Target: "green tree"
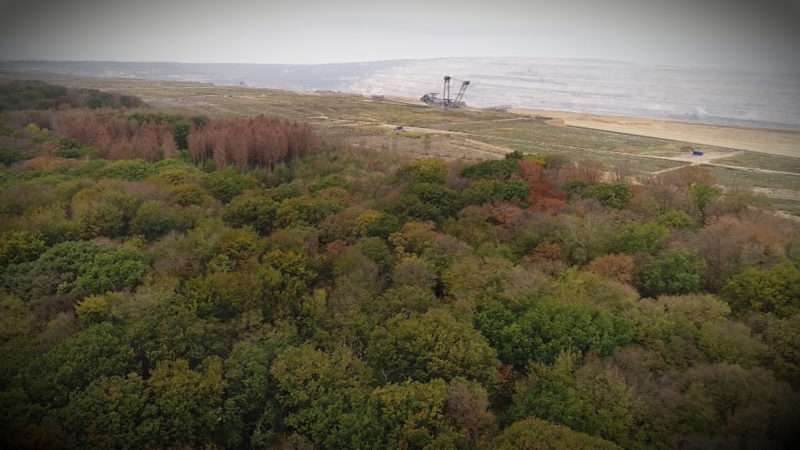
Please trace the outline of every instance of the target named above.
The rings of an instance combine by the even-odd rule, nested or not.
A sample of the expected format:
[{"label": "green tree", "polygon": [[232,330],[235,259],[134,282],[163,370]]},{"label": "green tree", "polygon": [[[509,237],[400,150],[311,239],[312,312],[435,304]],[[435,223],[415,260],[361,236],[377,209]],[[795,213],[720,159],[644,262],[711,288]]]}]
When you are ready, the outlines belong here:
[{"label": "green tree", "polygon": [[315,349],[309,344],[287,348],[278,354],[269,371],[278,384],[277,398],[284,411],[284,425],[306,437],[321,448],[367,448],[374,435],[370,425],[372,418],[366,411],[368,396],[366,385],[369,379],[369,368],[347,349],[338,348],[329,354]]},{"label": "green tree", "polygon": [[758,358],[765,350],[764,346],[760,339],[752,335],[751,330],[747,325],[729,320],[707,322],[701,325],[698,335],[698,347],[714,360],[739,365],[746,368],[756,365]]},{"label": "green tree", "polygon": [[282,313],[286,314],[296,309],[302,296],[310,289],[311,284],[316,277],[316,273],[310,268],[306,258],[293,252],[278,251],[267,252],[262,258],[262,263],[259,268],[258,274],[264,285],[264,291],[267,296],[272,314],[278,315]]},{"label": "green tree", "polygon": [[700,214],[700,223],[705,224],[706,217],[705,216],[705,209],[711,199],[722,194],[722,190],[719,188],[708,184],[698,183],[691,186],[690,190],[696,206]]},{"label": "green tree", "polygon": [[441,303],[430,290],[422,287],[407,285],[402,285],[388,289],[383,294],[374,297],[368,302],[367,311],[369,314],[374,315],[377,321],[382,322],[391,317],[401,313],[405,314],[418,313],[423,313],[430,308]]},{"label": "green tree", "polygon": [[644,294],[652,296],[660,294],[667,294],[671,295],[691,293],[699,291],[702,281],[701,274],[705,267],[705,262],[693,251],[670,250],[660,255],[644,268],[641,278],[641,287]]},{"label": "green tree", "polygon": [[71,241],[57,244],[41,254],[36,261],[10,266],[6,272],[4,282],[10,290],[25,300],[32,300],[59,292],[69,292],[75,289],[75,280],[93,266],[96,255],[115,251],[111,246],[85,241]]},{"label": "green tree", "polygon": [[10,264],[17,264],[37,259],[47,248],[41,234],[37,232],[25,231],[17,231],[13,232],[7,232],[0,234],[0,273]]},{"label": "green tree", "polygon": [[179,218],[168,206],[161,202],[155,201],[146,201],[140,205],[130,224],[130,229],[133,234],[140,234],[152,241],[166,234],[170,231],[179,227]]},{"label": "green tree", "polygon": [[669,233],[668,227],[652,222],[630,222],[623,226],[616,238],[615,248],[617,252],[632,254],[639,252],[646,252],[654,255],[660,250],[664,240]]},{"label": "green tree", "polygon": [[119,182],[107,180],[86,189],[81,190],[74,195],[71,202],[72,216],[83,224],[86,237],[92,237],[100,235],[116,238],[127,234],[129,224],[135,213],[138,205],[137,198],[124,192],[124,188]]},{"label": "green tree", "polygon": [[246,189],[254,188],[258,184],[256,179],[252,175],[239,172],[230,167],[223,170],[212,173],[205,180],[206,186],[213,195],[224,203],[228,203]]},{"label": "green tree", "polygon": [[498,364],[495,353],[483,336],[468,324],[458,322],[448,311],[433,309],[421,315],[414,314],[407,317],[401,314],[389,319],[386,323],[375,328],[370,337],[365,353],[366,358],[381,379],[397,382],[410,378],[420,381],[426,381],[438,378],[449,380],[459,376],[474,380],[486,385],[491,384]]},{"label": "green tree", "polygon": [[490,179],[506,179],[519,170],[516,158],[508,158],[500,160],[488,160],[466,167],[461,171],[461,175],[466,178],[481,179],[479,178]]},{"label": "green tree", "polygon": [[202,187],[196,184],[190,183],[183,184],[170,188],[169,200],[181,206],[200,205],[210,198]]},{"label": "green tree", "polygon": [[259,249],[258,235],[249,226],[241,229],[228,229],[223,231],[220,235],[217,244],[217,257],[223,257],[236,266],[243,266],[255,259]]},{"label": "green tree", "polygon": [[531,188],[529,184],[522,180],[516,179],[512,179],[496,184],[493,190],[495,195],[505,200],[523,200],[527,198]]},{"label": "green tree", "polygon": [[170,360],[159,362],[151,373],[146,383],[153,393],[153,402],[158,410],[159,430],[165,444],[211,444],[217,427],[222,410],[222,404],[225,385],[222,374],[222,360],[217,357],[210,357],[203,360],[198,370],[191,370],[186,360]]},{"label": "green tree", "polygon": [[328,215],[341,211],[344,207],[340,203],[320,198],[314,198],[305,194],[304,196],[289,198],[282,201],[276,211],[276,222],[278,226],[285,228],[304,226],[315,226],[323,220]]},{"label": "green tree", "polygon": [[445,162],[439,159],[431,158],[417,161],[412,164],[402,167],[394,174],[395,181],[417,183],[427,183],[444,184],[447,173],[447,166]]},{"label": "green tree", "polygon": [[694,219],[685,212],[676,210],[669,210],[660,215],[656,220],[656,223],[670,228],[679,229],[695,229],[697,225]]},{"label": "green tree", "polygon": [[630,187],[625,184],[599,183],[586,190],[583,194],[583,198],[593,198],[597,200],[606,207],[621,209],[625,208],[630,197]]},{"label": "green tree", "polygon": [[796,390],[800,387],[800,312],[786,318],[777,318],[771,315],[763,315],[763,323],[757,326],[762,329],[763,339],[767,346],[764,355],[771,363],[770,365],[778,376],[790,382]]},{"label": "green tree", "polygon": [[108,323],[102,323],[88,328],[69,338],[48,352],[34,359],[26,369],[23,376],[23,385],[31,400],[40,404],[61,407],[68,403],[70,394],[73,390],[85,388],[94,380],[102,376],[122,375],[133,368],[133,350],[122,339],[120,331]]},{"label": "green tree", "polygon": [[562,425],[554,424],[544,420],[532,417],[515,422],[503,431],[494,444],[494,448],[501,450],[549,450],[554,449],[595,450],[615,450],[621,448],[614,443],[595,436],[575,431]]},{"label": "green tree", "polygon": [[367,236],[372,236],[386,238],[392,233],[399,231],[401,228],[401,223],[399,219],[391,214],[381,213],[373,220],[369,221],[364,228],[364,234]]},{"label": "green tree", "polygon": [[110,315],[110,309],[106,297],[99,295],[93,295],[85,298],[76,305],[75,308],[78,318],[83,322],[91,324],[100,323],[108,319]]},{"label": "green tree", "polygon": [[783,263],[774,266],[770,269],[761,269],[754,267],[749,267],[731,278],[723,287],[721,291],[722,297],[729,302],[733,311],[740,314],[752,311],[770,312],[774,313],[779,317],[787,317],[800,311],[800,269],[789,263]]},{"label": "green tree", "polygon": [[98,377],[85,389],[76,393],[66,407],[59,412],[60,419],[69,434],[68,447],[85,448],[105,448],[134,449],[159,446],[166,444],[159,432],[159,422],[158,411],[152,399],[152,394],[145,381],[138,374],[132,373],[125,376]]},{"label": "green tree", "polygon": [[279,436],[280,412],[273,397],[276,387],[270,376],[270,366],[275,356],[277,349],[274,343],[261,341],[249,342],[242,341],[236,344],[224,364],[224,377],[226,385],[226,395],[221,433],[225,444],[230,447],[241,447],[249,445],[255,447],[266,446],[275,443]]},{"label": "green tree", "polygon": [[687,432],[707,437],[724,436],[732,445],[741,446],[751,442],[771,442],[775,445],[780,445],[778,439],[782,439],[785,446],[789,444],[793,435],[796,443],[797,434],[793,411],[798,400],[798,394],[792,391],[788,384],[777,382],[772,372],[761,368],[744,369],[737,365],[718,363],[698,365],[687,370],[683,376],[682,391],[685,395],[684,402],[681,406],[681,419]]},{"label": "green tree", "polygon": [[235,199],[227,205],[222,217],[225,221],[237,227],[250,226],[261,235],[267,235],[274,229],[278,204],[270,198],[265,196],[248,196]]},{"label": "green tree", "polygon": [[209,356],[226,357],[230,350],[230,331],[213,318],[200,318],[195,311],[181,307],[176,303],[160,302],[132,310],[124,328],[124,341],[134,349],[133,356],[145,373],[153,368],[158,361],[183,359],[189,361],[189,365],[196,365]]},{"label": "green tree", "polygon": [[111,290],[116,290],[127,287],[133,287],[144,273],[147,267],[147,263],[145,257],[138,250],[122,248],[101,252],[95,255],[91,264],[79,267],[79,275],[75,282],[75,289],[82,292],[99,294]]},{"label": "green tree", "polygon": [[457,192],[443,185],[435,183],[415,183],[407,186],[400,198],[387,206],[388,212],[398,217],[402,221],[407,221],[408,219],[440,221],[447,217],[454,215],[461,207],[461,198]]},{"label": "green tree", "polygon": [[538,361],[552,362],[562,351],[597,352],[600,356],[609,356],[615,348],[626,344],[632,340],[632,331],[628,322],[624,319],[615,316],[602,309],[588,307],[577,303],[567,303],[551,300],[540,301],[520,316],[518,324],[521,332],[531,342],[527,347],[533,351],[529,354],[517,354],[510,360],[521,368],[529,358]]},{"label": "green tree", "polygon": [[388,384],[374,390],[369,398],[369,411],[375,426],[383,432],[375,448],[407,448],[412,449],[435,448],[453,448],[459,436],[451,427],[446,418],[444,411],[448,397],[448,386],[441,378],[425,383],[408,380],[400,384]]},{"label": "green tree", "polygon": [[13,163],[31,158],[31,155],[17,149],[11,149],[3,147],[0,147],[0,164],[10,167]]},{"label": "green tree", "polygon": [[111,178],[118,178],[130,181],[140,181],[156,173],[156,168],[151,164],[139,158],[134,160],[122,160],[113,162],[104,168],[102,173],[104,177]]},{"label": "green tree", "polygon": [[519,420],[526,417],[533,416],[552,422],[563,424],[576,431],[598,436],[612,441],[624,447],[636,446],[641,438],[641,431],[636,426],[638,416],[637,397],[627,386],[619,374],[612,371],[585,367],[579,369],[575,366],[578,354],[566,352],[559,355],[552,366],[530,362],[526,377],[517,382],[514,387],[513,404],[509,410],[509,415],[512,420]]},{"label": "green tree", "polygon": [[0,361],[4,362],[0,366],[0,391],[6,389],[13,378],[23,369],[30,359],[36,356],[35,319],[33,313],[28,310],[20,299],[7,294],[0,289]]}]

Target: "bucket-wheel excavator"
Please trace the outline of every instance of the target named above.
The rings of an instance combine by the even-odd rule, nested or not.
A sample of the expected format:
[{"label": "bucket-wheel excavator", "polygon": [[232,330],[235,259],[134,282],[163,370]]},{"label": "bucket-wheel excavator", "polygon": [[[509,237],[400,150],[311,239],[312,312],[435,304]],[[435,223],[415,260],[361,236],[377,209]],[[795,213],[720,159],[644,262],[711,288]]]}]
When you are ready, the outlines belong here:
[{"label": "bucket-wheel excavator", "polygon": [[[448,75],[444,77],[442,96],[440,98],[438,93],[434,92],[430,92],[422,96],[420,100],[429,105],[434,106],[440,106],[446,109],[463,107],[465,105],[463,99],[466,89],[470,85],[470,81],[466,80],[458,80]],[[451,98],[451,80],[457,81],[461,81],[461,85],[455,99]]]}]

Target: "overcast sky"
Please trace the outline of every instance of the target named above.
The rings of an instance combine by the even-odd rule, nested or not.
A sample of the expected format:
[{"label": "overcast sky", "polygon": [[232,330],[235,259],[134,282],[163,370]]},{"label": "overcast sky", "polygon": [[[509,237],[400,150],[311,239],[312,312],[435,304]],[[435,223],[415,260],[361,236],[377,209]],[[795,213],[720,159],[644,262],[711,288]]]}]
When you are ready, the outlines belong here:
[{"label": "overcast sky", "polygon": [[433,0],[364,1],[336,0],[223,0],[0,0],[0,59],[280,63],[324,63],[452,56],[515,56],[604,59],[668,65],[742,68],[773,71],[800,71],[800,0],[494,0],[449,2]]}]

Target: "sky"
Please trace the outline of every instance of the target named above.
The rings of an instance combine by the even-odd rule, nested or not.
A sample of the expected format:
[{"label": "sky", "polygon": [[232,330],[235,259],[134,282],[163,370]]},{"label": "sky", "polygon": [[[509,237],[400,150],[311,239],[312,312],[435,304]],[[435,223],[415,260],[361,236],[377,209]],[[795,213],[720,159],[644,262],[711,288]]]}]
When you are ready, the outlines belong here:
[{"label": "sky", "polygon": [[657,65],[746,69],[775,72],[800,72],[800,0],[464,0],[456,2],[431,0],[366,1],[358,0],[224,0],[0,0],[0,60],[69,60],[311,64],[422,58],[496,56],[603,59]]}]

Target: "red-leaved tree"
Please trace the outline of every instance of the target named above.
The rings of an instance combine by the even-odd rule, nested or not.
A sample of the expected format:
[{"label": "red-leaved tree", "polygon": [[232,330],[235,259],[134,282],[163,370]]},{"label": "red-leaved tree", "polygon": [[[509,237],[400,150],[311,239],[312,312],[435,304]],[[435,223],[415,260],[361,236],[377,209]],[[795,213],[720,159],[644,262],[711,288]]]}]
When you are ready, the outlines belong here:
[{"label": "red-leaved tree", "polygon": [[314,148],[317,139],[310,125],[277,118],[269,118],[261,115],[256,117],[242,118],[221,118],[209,120],[203,127],[192,129],[187,137],[188,152],[197,163],[212,159],[218,169],[232,164],[239,167],[272,167],[277,164],[309,152]]}]

